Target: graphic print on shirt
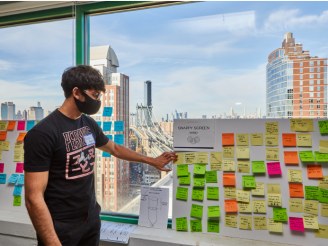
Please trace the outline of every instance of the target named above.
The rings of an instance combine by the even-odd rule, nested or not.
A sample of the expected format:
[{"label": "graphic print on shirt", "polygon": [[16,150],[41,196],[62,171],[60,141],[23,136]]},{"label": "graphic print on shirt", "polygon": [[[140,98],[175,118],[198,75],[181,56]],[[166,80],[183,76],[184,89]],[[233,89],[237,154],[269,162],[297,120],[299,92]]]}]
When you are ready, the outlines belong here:
[{"label": "graphic print on shirt", "polygon": [[67,153],[66,171],[65,175],[66,179],[75,179],[79,178],[84,177],[93,173],[94,169],[95,155],[95,144],[90,144],[92,145],[87,146],[83,136],[91,134],[90,127],[86,126],[73,131],[64,132],[63,135],[64,136]]}]

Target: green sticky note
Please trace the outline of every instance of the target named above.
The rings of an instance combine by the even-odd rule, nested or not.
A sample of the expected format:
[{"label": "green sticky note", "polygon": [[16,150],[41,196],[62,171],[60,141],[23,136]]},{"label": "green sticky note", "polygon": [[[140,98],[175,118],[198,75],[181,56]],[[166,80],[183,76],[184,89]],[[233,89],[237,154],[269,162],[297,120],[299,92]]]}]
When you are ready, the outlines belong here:
[{"label": "green sticky note", "polygon": [[190,173],[188,173],[188,176],[184,177],[179,177],[179,184],[183,184],[188,185],[186,184],[190,185]]},{"label": "green sticky note", "polygon": [[318,121],[318,123],[320,131],[321,134],[325,134],[328,133],[328,121]]},{"label": "green sticky note", "polygon": [[242,178],[243,187],[246,188],[256,188],[255,176],[251,175],[243,175]]},{"label": "green sticky note", "polygon": [[208,219],[207,227],[207,231],[210,232],[214,232],[218,233],[220,232],[219,229],[219,220]]},{"label": "green sticky note", "polygon": [[207,199],[213,199],[218,200],[219,198],[219,188],[217,187],[207,187]]},{"label": "green sticky note", "polygon": [[188,165],[184,164],[180,164],[182,165],[177,165],[177,174],[178,178],[180,176],[188,176]]},{"label": "green sticky note", "polygon": [[307,162],[314,162],[315,160],[314,155],[313,157],[313,152],[311,151],[299,151],[299,155],[302,161]]},{"label": "green sticky note", "polygon": [[21,196],[14,196],[13,206],[21,206]]},{"label": "green sticky note", "polygon": [[199,205],[192,204],[191,211],[191,212],[190,216],[198,218],[202,218],[203,208],[203,206]]},{"label": "green sticky note", "polygon": [[177,187],[176,199],[187,200],[188,196],[188,188],[181,187]]},{"label": "green sticky note", "polygon": [[326,153],[319,153],[319,151],[315,151],[315,158],[317,162],[328,162],[328,154]]},{"label": "green sticky note", "polygon": [[283,208],[273,207],[273,213],[274,221],[287,221],[287,212],[286,208]]},{"label": "green sticky note", "polygon": [[208,217],[220,217],[220,206],[208,206]]},{"label": "green sticky note", "polygon": [[204,192],[204,188],[194,187],[193,188],[192,195],[192,199],[195,200],[199,200],[203,201]]},{"label": "green sticky note", "polygon": [[328,190],[326,189],[322,189],[322,187],[319,191],[319,202],[326,203],[328,203]]},{"label": "green sticky note", "polygon": [[202,232],[202,221],[200,220],[190,220],[191,233],[192,232]]},{"label": "green sticky note", "polygon": [[206,177],[206,183],[217,183],[217,171],[206,171],[205,175]]},{"label": "green sticky note", "polygon": [[187,217],[182,217],[180,218],[176,218],[176,229],[177,231],[188,230],[188,228]]},{"label": "green sticky note", "polygon": [[205,177],[201,175],[194,175],[193,180],[193,186],[200,187],[204,187],[205,185]]},{"label": "green sticky note", "polygon": [[206,164],[194,164],[194,174],[204,175],[206,170]]},{"label": "green sticky note", "polygon": [[318,186],[305,186],[305,199],[308,200],[318,200],[319,198],[319,190]]},{"label": "green sticky note", "polygon": [[265,162],[263,161],[252,161],[252,169],[253,173],[265,173],[266,171],[265,166]]}]

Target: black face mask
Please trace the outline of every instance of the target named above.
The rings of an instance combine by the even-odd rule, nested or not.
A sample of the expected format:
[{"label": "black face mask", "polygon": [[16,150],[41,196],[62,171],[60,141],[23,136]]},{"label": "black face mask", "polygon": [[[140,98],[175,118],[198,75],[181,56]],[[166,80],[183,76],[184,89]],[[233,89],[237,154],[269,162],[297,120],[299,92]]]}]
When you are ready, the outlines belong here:
[{"label": "black face mask", "polygon": [[85,101],[83,102],[80,101],[74,97],[74,98],[76,105],[80,112],[85,113],[83,114],[91,115],[96,114],[99,110],[101,106],[101,101],[95,100],[89,96],[85,93],[82,94],[85,96]]}]

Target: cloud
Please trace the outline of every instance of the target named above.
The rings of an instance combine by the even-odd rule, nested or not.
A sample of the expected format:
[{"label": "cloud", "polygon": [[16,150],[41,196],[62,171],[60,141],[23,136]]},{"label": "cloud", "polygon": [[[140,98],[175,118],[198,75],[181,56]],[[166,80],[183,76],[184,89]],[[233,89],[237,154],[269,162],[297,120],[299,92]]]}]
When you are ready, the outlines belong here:
[{"label": "cloud", "polygon": [[2,60],[0,58],[0,71],[13,71],[14,69],[14,63],[8,61]]}]

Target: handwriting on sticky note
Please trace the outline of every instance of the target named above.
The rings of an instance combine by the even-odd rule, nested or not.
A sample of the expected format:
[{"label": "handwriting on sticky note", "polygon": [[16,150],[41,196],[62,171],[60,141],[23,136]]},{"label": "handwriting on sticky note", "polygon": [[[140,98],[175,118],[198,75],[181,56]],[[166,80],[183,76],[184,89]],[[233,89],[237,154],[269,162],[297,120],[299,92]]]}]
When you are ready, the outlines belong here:
[{"label": "handwriting on sticky note", "polygon": [[319,211],[319,203],[318,201],[306,200],[304,202],[304,212],[306,213],[318,215]]},{"label": "handwriting on sticky note", "polygon": [[250,161],[246,160],[237,160],[237,172],[240,173],[249,173],[250,171]]},{"label": "handwriting on sticky note", "polygon": [[206,168],[206,164],[195,164],[194,167],[194,174],[204,175],[205,173]]},{"label": "handwriting on sticky note", "polygon": [[319,151],[315,151],[315,158],[317,162],[328,162],[328,154],[324,153],[319,153]]},{"label": "handwriting on sticky note", "polygon": [[318,121],[318,123],[320,131],[321,134],[325,134],[328,133],[328,121]]},{"label": "handwriting on sticky note", "polygon": [[223,158],[235,158],[235,154],[234,147],[232,146],[228,147],[224,147],[222,148],[223,150]]},{"label": "handwriting on sticky note", "polygon": [[273,216],[275,221],[287,221],[287,210],[288,209],[284,208],[273,207]]},{"label": "handwriting on sticky note", "polygon": [[255,176],[253,175],[243,175],[242,178],[242,183],[244,188],[256,188]]},{"label": "handwriting on sticky note", "polygon": [[236,199],[227,199],[229,200],[225,200],[225,211],[228,212],[238,212],[237,203]]},{"label": "handwriting on sticky note", "polygon": [[305,231],[304,227],[303,218],[291,217],[289,217],[289,222],[291,231],[292,230],[301,231]]},{"label": "handwriting on sticky note", "polygon": [[291,183],[289,185],[289,189],[290,197],[301,198],[305,197],[304,196],[303,184],[299,184]]},{"label": "handwriting on sticky note", "polygon": [[31,121],[27,121],[26,126],[27,124],[26,129],[27,131],[31,130],[34,126],[35,125],[35,121],[33,120],[29,120]]},{"label": "handwriting on sticky note", "polygon": [[176,218],[176,230],[179,231],[188,230],[188,226],[187,217],[182,217],[180,218]]},{"label": "handwriting on sticky note", "polygon": [[251,141],[251,145],[254,146],[262,146],[263,144],[263,133],[251,133],[250,135]]},{"label": "handwriting on sticky note", "polygon": [[324,189],[320,188],[319,191],[319,202],[324,203],[328,203],[328,189]]},{"label": "handwriting on sticky note", "polygon": [[177,174],[178,178],[180,176],[188,176],[188,165],[182,164],[181,165],[177,165]]},{"label": "handwriting on sticky note", "polygon": [[328,189],[328,176],[323,176],[323,178],[318,180],[318,187],[324,189]]},{"label": "handwriting on sticky note", "polygon": [[254,229],[257,230],[267,230],[267,226],[266,217],[264,216],[255,216],[253,217],[254,223]]},{"label": "handwriting on sticky note", "polygon": [[234,144],[234,133],[222,133],[222,145],[225,146],[233,146]]},{"label": "handwriting on sticky note", "polygon": [[284,154],[284,158],[285,164],[293,164],[291,165],[299,164],[298,154],[297,151],[285,151]]},{"label": "handwriting on sticky note", "polygon": [[321,203],[321,216],[326,217],[328,217],[328,204],[324,203]]},{"label": "handwriting on sticky note", "polygon": [[208,152],[197,152],[197,163],[206,164],[208,163]]},{"label": "handwriting on sticky note", "polygon": [[240,214],[239,219],[239,229],[250,230],[252,230],[252,217],[246,216],[241,216]]},{"label": "handwriting on sticky note", "polygon": [[16,121],[9,121],[7,126],[7,130],[9,130],[13,131],[15,127],[16,123]]},{"label": "handwriting on sticky note", "polygon": [[234,187],[225,186],[224,189],[224,198],[236,198],[236,188]]},{"label": "handwriting on sticky note", "polygon": [[210,152],[210,169],[213,171],[218,170],[216,171],[221,171],[222,169],[222,152]]},{"label": "handwriting on sticky note", "polygon": [[314,162],[315,160],[314,155],[313,157],[313,152],[311,151],[299,151],[299,155],[302,161],[305,162]]},{"label": "handwriting on sticky note", "polygon": [[223,185],[226,186],[235,186],[235,174],[225,174],[224,172],[223,177]]},{"label": "handwriting on sticky note", "polygon": [[236,134],[237,146],[248,146],[249,144],[249,134]]},{"label": "handwriting on sticky note", "polygon": [[225,225],[226,227],[230,227],[237,228],[238,224],[237,223],[237,215],[232,215],[226,214],[225,217]]},{"label": "handwriting on sticky note", "polygon": [[238,202],[238,209],[239,213],[251,213],[252,211],[251,203],[242,202]]},{"label": "handwriting on sticky note", "polygon": [[237,147],[237,159],[249,159],[250,157],[249,147]]},{"label": "handwriting on sticky note", "polygon": [[191,212],[190,216],[193,217],[202,218],[203,208],[203,206],[194,204],[192,204]]},{"label": "handwriting on sticky note", "polygon": [[179,184],[190,185],[190,173],[188,173],[188,176],[184,177],[186,176],[183,176],[179,177]]},{"label": "handwriting on sticky note", "polygon": [[288,182],[298,183],[302,183],[302,170],[300,169],[289,169],[287,170],[288,178]]},{"label": "handwriting on sticky note", "polygon": [[278,175],[282,174],[280,164],[280,162],[270,162],[272,163],[267,163],[268,174],[271,175]]},{"label": "handwriting on sticky note", "polygon": [[208,220],[208,232],[214,232],[218,233],[220,232],[219,227],[219,220],[209,219]]},{"label": "handwriting on sticky note", "polygon": [[235,160],[233,159],[223,159],[223,171],[228,171],[232,172],[230,171],[234,172],[235,170]]},{"label": "handwriting on sticky note", "polygon": [[4,163],[0,163],[0,173],[3,173],[4,169]]},{"label": "handwriting on sticky note", "polygon": [[190,224],[191,232],[202,232],[202,221],[200,220],[190,220]]},{"label": "handwriting on sticky note", "polygon": [[308,200],[318,200],[319,198],[319,190],[318,186],[305,186],[305,199]]},{"label": "handwriting on sticky note", "polygon": [[271,232],[283,232],[282,222],[274,221],[274,219],[272,218],[268,218],[269,230]]},{"label": "handwriting on sticky note", "polygon": [[266,171],[265,166],[265,162],[263,161],[252,161],[252,169],[253,173],[265,173]]},{"label": "handwriting on sticky note", "polygon": [[22,153],[16,152],[14,152],[14,160],[12,161],[16,162],[20,162],[23,161],[22,158]]},{"label": "handwriting on sticky note", "polygon": [[187,200],[188,196],[188,188],[178,187],[177,188],[176,199]]},{"label": "handwriting on sticky note", "polygon": [[307,134],[299,133],[297,135],[297,146],[300,147],[311,147],[312,145],[312,143],[311,134]]},{"label": "handwriting on sticky note", "polygon": [[0,130],[6,130],[7,122],[8,121],[0,121]]},{"label": "handwriting on sticky note", "polygon": [[265,125],[265,130],[266,132],[264,133],[271,135],[278,135],[279,133],[278,122],[266,122]]},{"label": "handwriting on sticky note", "polygon": [[256,213],[266,213],[266,204],[265,200],[254,200],[253,198],[253,212]]},{"label": "handwriting on sticky note", "polygon": [[283,146],[286,147],[296,147],[296,134],[290,134],[284,133],[282,134]]},{"label": "handwriting on sticky note", "polygon": [[1,146],[0,144],[1,150],[6,151],[10,151],[10,141],[2,141],[0,142]]},{"label": "handwriting on sticky note", "polygon": [[26,133],[19,133],[19,135],[17,139],[15,140],[18,142],[22,142],[24,139],[26,135]]},{"label": "handwriting on sticky note", "polygon": [[17,128],[18,132],[20,130],[25,130],[25,121],[18,121]]},{"label": "handwriting on sticky note", "polygon": [[281,206],[281,191],[280,184],[273,184],[269,183],[267,184],[268,202],[268,206]]},{"label": "handwriting on sticky note", "polygon": [[220,206],[208,206],[208,217],[220,217]]},{"label": "handwriting on sticky note", "polygon": [[204,187],[205,185],[205,177],[202,175],[194,175],[193,180],[193,186],[200,187]]},{"label": "handwriting on sticky note", "polygon": [[0,184],[5,184],[6,182],[6,174],[0,174]]},{"label": "handwriting on sticky note", "polygon": [[304,228],[313,229],[318,229],[319,227],[318,228],[318,223],[317,216],[313,215],[304,215],[303,213],[303,216]]},{"label": "handwriting on sticky note", "polygon": [[21,196],[14,196],[13,206],[21,206]]},{"label": "handwriting on sticky note", "polygon": [[219,188],[217,187],[209,187],[208,185],[207,190],[207,199],[209,199],[218,200],[219,198]]},{"label": "handwriting on sticky note", "polygon": [[240,202],[247,202],[247,204],[250,200],[250,193],[249,195],[250,191],[241,189],[237,189],[237,201]]},{"label": "handwriting on sticky note", "polygon": [[192,199],[194,200],[198,200],[203,201],[204,193],[204,188],[197,187],[193,187],[192,194]]},{"label": "handwriting on sticky note", "polygon": [[24,163],[17,163],[16,166],[16,173],[23,173],[24,169]]},{"label": "handwriting on sticky note", "polygon": [[279,148],[266,148],[266,160],[274,160],[279,161]]},{"label": "handwriting on sticky note", "polygon": [[304,213],[303,212],[303,199],[289,199],[289,206],[290,212]]},{"label": "handwriting on sticky note", "polygon": [[196,162],[196,157],[195,153],[185,153],[185,164],[195,164]]},{"label": "handwriting on sticky note", "polygon": [[307,165],[307,170],[308,178],[322,178],[323,176],[321,165]]},{"label": "handwriting on sticky note", "polygon": [[278,146],[279,144],[278,135],[272,135],[266,134],[265,137],[265,145],[268,146]]},{"label": "handwriting on sticky note", "polygon": [[265,195],[264,184],[265,183],[257,182],[256,183],[256,188],[254,189],[252,189],[252,195],[255,196],[263,196]]},{"label": "handwriting on sticky note", "polygon": [[19,185],[15,185],[14,191],[13,194],[15,196],[21,196],[22,188],[24,186]]},{"label": "handwriting on sticky note", "polygon": [[5,141],[7,136],[7,131],[0,131],[0,141]]},{"label": "handwriting on sticky note", "polygon": [[206,179],[206,183],[217,183],[217,171],[206,171],[205,174]]},{"label": "handwriting on sticky note", "polygon": [[319,229],[316,229],[315,232],[315,237],[317,238],[321,238],[328,239],[328,225],[319,224],[319,226],[318,224]]}]

